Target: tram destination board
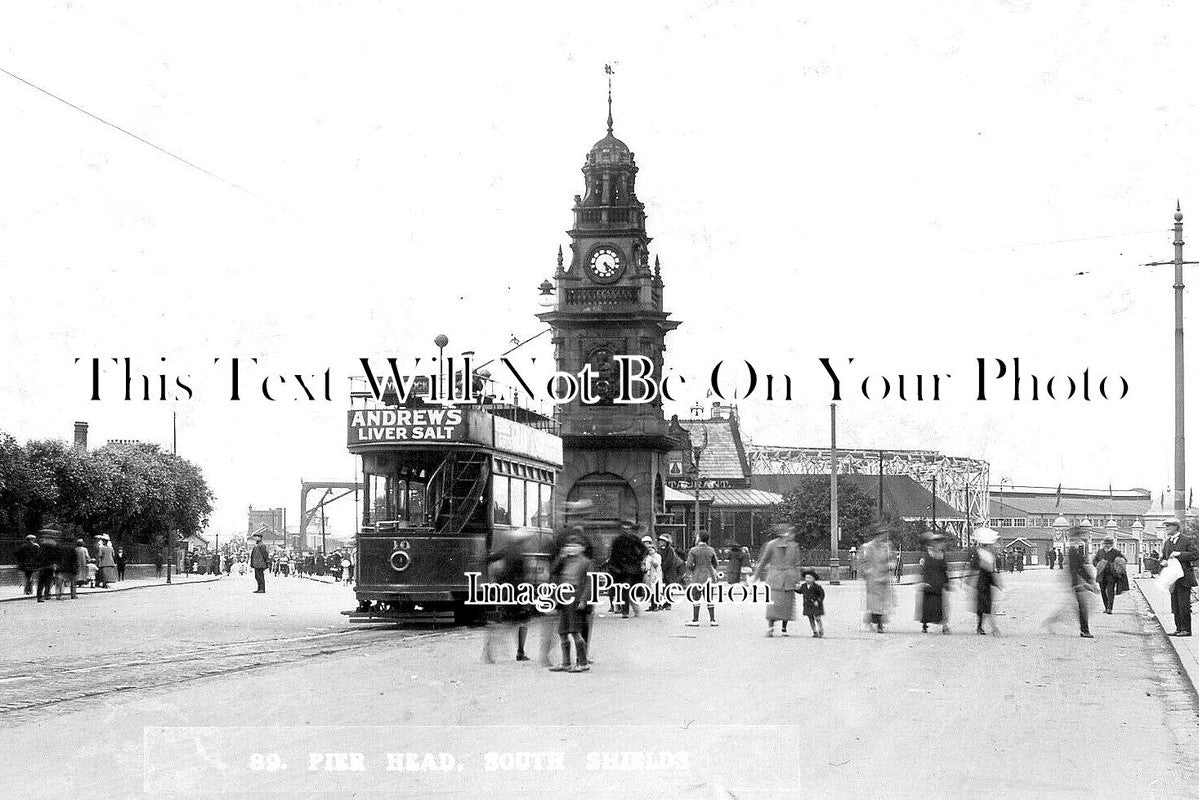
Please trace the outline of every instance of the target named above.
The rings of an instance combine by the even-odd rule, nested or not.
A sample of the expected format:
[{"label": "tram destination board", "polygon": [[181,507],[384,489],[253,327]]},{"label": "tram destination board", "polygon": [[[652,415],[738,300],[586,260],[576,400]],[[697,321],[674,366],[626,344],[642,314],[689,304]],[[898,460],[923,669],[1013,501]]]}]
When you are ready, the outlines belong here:
[{"label": "tram destination board", "polygon": [[376,444],[411,443],[444,443],[465,442],[470,439],[470,415],[459,408],[391,408],[387,409],[356,409],[348,412],[347,444],[352,447]]}]

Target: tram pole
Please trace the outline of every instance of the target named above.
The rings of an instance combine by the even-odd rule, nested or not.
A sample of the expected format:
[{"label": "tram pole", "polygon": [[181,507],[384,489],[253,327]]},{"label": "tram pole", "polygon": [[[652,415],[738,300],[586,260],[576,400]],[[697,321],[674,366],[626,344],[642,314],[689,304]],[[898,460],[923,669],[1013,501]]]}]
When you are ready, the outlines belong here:
[{"label": "tram pole", "polygon": [[838,467],[838,458],[836,440],[836,403],[830,405],[830,433],[831,437],[830,458],[830,551],[830,584],[839,586],[840,564],[838,546],[839,548],[838,491],[837,475]]},{"label": "tram pole", "polygon": [[1174,258],[1170,261],[1149,263],[1143,266],[1160,266],[1168,264],[1174,266],[1175,332],[1175,381],[1174,404],[1175,417],[1173,506],[1175,515],[1181,522],[1185,522],[1187,507],[1185,468],[1184,339],[1183,291],[1184,287],[1183,266],[1199,263],[1185,261],[1183,254],[1183,216],[1179,202],[1177,202],[1173,228],[1174,236]]}]

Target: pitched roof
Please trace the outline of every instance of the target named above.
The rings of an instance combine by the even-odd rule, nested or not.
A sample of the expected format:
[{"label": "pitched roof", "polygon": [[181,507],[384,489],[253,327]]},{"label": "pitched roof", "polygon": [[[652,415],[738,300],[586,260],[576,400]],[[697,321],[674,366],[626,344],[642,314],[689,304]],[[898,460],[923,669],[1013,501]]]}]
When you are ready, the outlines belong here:
[{"label": "pitched roof", "polygon": [[724,478],[744,478],[749,476],[750,470],[736,419],[732,418],[703,419],[679,420],[679,425],[690,434],[692,447],[701,449],[699,467],[701,475],[705,478],[719,479]]},{"label": "pitched roof", "polygon": [[1056,494],[1032,495],[991,491],[989,507],[991,517],[1005,518],[1019,516],[1018,512],[1034,515],[1080,515],[1106,518],[1110,516],[1142,516],[1149,510],[1151,502],[1147,496],[1133,497],[1120,497],[1067,495],[1064,490],[1059,502]]},{"label": "pitched roof", "polygon": [[[930,490],[907,475],[884,475],[882,479],[883,511],[905,519],[930,519],[933,515],[933,496]],[[772,475],[753,475],[750,484],[755,488],[785,494],[802,485],[814,481],[829,481],[829,475]],[[877,506],[879,495],[879,479],[877,475],[850,474],[838,474],[838,486],[850,484],[871,498]],[[938,520],[965,520],[966,514],[936,497],[936,516]]]}]

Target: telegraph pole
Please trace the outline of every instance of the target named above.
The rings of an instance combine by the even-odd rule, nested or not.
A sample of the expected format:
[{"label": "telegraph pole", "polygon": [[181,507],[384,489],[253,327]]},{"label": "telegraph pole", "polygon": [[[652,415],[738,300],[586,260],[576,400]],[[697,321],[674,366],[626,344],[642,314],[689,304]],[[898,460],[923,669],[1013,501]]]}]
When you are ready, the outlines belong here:
[{"label": "telegraph pole", "polygon": [[830,459],[830,538],[831,545],[830,564],[830,584],[839,586],[840,562],[839,558],[838,486],[838,458],[836,440],[836,404],[830,404],[830,434],[831,438]]},{"label": "telegraph pole", "polygon": [[1183,292],[1184,288],[1183,266],[1198,263],[1185,261],[1183,255],[1183,215],[1178,201],[1174,218],[1174,259],[1167,262],[1153,262],[1144,266],[1160,266],[1171,263],[1174,267],[1175,315],[1175,427],[1174,450],[1174,514],[1181,522],[1185,522],[1187,505],[1185,470],[1184,342]]}]

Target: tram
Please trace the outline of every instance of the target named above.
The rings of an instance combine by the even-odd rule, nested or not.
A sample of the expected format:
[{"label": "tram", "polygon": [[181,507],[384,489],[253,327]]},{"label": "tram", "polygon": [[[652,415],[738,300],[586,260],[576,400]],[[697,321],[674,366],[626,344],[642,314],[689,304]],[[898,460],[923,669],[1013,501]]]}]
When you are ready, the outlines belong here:
[{"label": "tram", "polygon": [[410,397],[404,404],[386,401],[370,400],[348,412],[348,450],[361,460],[365,499],[361,531],[357,536],[356,585],[357,609],[346,613],[355,622],[458,624],[480,621],[483,607],[467,605],[467,572],[486,573],[486,554],[517,539],[537,573],[530,578],[547,579],[552,548],[554,484],[562,466],[562,446],[553,417],[521,406],[485,400],[477,404],[448,406]]}]

